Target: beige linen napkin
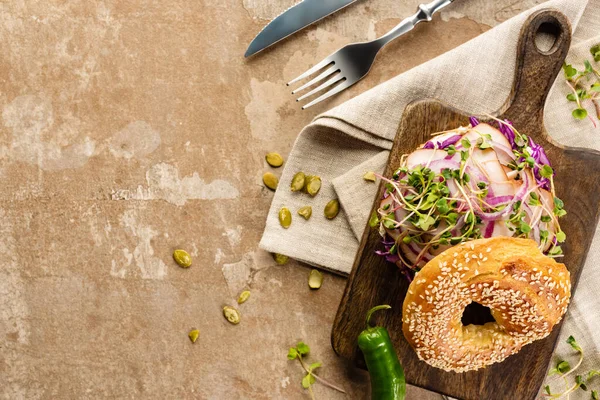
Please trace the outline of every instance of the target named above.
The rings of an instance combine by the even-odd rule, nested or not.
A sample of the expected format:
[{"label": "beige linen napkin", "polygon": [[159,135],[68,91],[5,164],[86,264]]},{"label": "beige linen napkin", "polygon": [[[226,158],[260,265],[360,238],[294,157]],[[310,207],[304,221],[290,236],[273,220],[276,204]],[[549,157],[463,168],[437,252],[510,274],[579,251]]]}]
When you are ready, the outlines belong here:
[{"label": "beige linen napkin", "polygon": [[[425,98],[434,98],[473,114],[491,113],[500,108],[508,98],[514,74],[516,49],[520,28],[531,12],[548,7],[558,9],[568,17],[575,29],[568,61],[576,64],[582,60],[590,58],[589,47],[600,41],[600,0],[551,0],[511,19],[453,50],[400,75],[321,115],[303,129],[294,146],[281,177],[282,188],[275,193],[260,246],[267,251],[284,254],[301,261],[343,274],[349,274],[366,223],[377,185],[363,181],[362,176],[367,171],[382,172],[405,106],[412,101]],[[573,334],[587,353],[580,373],[600,367],[600,320],[600,298],[594,291],[600,284],[600,266],[596,261],[600,255],[600,235],[596,234],[574,298],[564,325],[557,354],[570,355],[569,348],[561,343]],[[544,121],[548,132],[557,141],[565,145],[600,149],[600,127],[595,130],[589,120],[575,121],[570,114],[572,106],[565,98],[568,88],[559,75],[547,100]],[[300,170],[323,177],[323,186],[319,195],[314,198],[293,195],[287,187],[294,173]],[[312,205],[315,215],[307,222],[295,215],[294,223],[286,231],[279,225],[277,214],[280,207],[287,206],[294,212],[303,205]],[[337,196],[343,208],[338,218],[331,221],[319,217],[326,203]],[[579,390],[570,399],[590,398],[590,393]],[[561,392],[560,382],[550,382],[554,392]],[[600,377],[589,385],[600,389]]]}]

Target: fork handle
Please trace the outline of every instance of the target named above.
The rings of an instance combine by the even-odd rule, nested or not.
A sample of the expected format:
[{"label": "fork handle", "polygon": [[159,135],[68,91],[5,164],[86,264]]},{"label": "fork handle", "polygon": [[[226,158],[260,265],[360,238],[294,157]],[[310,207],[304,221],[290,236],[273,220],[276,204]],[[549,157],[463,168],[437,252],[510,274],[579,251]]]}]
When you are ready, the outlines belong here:
[{"label": "fork handle", "polygon": [[433,14],[453,2],[455,0],[434,0],[426,4],[420,4],[416,13],[413,15],[403,20],[395,27],[385,35],[375,40],[374,42],[378,42],[382,47],[391,41],[411,30],[420,22],[427,22],[431,21]]}]

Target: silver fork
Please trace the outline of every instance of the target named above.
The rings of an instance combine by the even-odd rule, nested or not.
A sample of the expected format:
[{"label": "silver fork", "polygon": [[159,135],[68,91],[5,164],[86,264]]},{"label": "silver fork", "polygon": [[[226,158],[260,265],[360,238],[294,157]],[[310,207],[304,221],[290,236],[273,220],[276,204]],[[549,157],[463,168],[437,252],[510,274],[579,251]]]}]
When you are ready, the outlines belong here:
[{"label": "silver fork", "polygon": [[326,69],[313,79],[291,92],[295,94],[326,79],[326,81],[307,93],[299,97],[296,101],[301,101],[325,89],[330,89],[319,97],[304,105],[303,110],[332,96],[351,86],[368,74],[377,54],[386,44],[414,28],[419,22],[431,20],[434,13],[453,2],[455,0],[434,0],[429,3],[419,5],[417,13],[405,19],[385,35],[372,41],[349,44],[329,56],[287,84],[289,86],[323,69]]}]

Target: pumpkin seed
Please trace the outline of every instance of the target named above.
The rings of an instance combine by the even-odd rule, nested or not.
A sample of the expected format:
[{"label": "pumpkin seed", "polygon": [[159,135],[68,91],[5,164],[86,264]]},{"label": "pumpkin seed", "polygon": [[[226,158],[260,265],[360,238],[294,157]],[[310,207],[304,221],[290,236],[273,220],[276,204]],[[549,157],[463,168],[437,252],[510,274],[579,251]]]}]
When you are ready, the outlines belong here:
[{"label": "pumpkin seed", "polygon": [[333,219],[338,215],[339,211],[339,202],[337,199],[333,199],[327,203],[324,209],[324,215],[325,215],[327,219]]},{"label": "pumpkin seed", "polygon": [[314,269],[312,270],[311,270],[309,275],[308,284],[311,289],[319,289],[321,286],[323,281],[323,277],[322,273],[315,269]]},{"label": "pumpkin seed", "polygon": [[184,250],[178,249],[173,252],[173,257],[176,262],[179,266],[183,268],[187,268],[191,266],[192,262],[191,256]]},{"label": "pumpkin seed", "polygon": [[188,336],[193,344],[199,337],[199,330],[195,329],[194,329],[189,332]]},{"label": "pumpkin seed", "polygon": [[241,304],[245,302],[249,299],[250,295],[250,292],[248,291],[243,291],[239,296],[236,303]]},{"label": "pumpkin seed", "polygon": [[280,209],[279,214],[279,221],[282,227],[286,229],[291,225],[292,221],[292,215],[289,209],[285,207],[284,207]]},{"label": "pumpkin seed", "polygon": [[223,309],[223,314],[224,316],[230,323],[235,324],[239,324],[241,317],[240,312],[235,308],[231,306],[225,306]]},{"label": "pumpkin seed", "polygon": [[279,154],[275,152],[270,152],[272,153],[267,153],[265,157],[267,163],[271,166],[276,168],[281,166],[282,165],[284,161],[283,157]]},{"label": "pumpkin seed", "polygon": [[280,265],[284,265],[288,263],[289,257],[278,253],[274,253],[273,256],[274,259],[276,263]]},{"label": "pumpkin seed", "polygon": [[275,191],[278,185],[278,178],[273,174],[269,172],[263,174],[263,182],[267,188],[271,189],[271,190]]},{"label": "pumpkin seed", "polygon": [[305,185],[306,175],[302,172],[297,172],[292,179],[291,184],[291,191],[294,192],[299,191],[303,189]]},{"label": "pumpkin seed", "polygon": [[297,213],[305,219],[307,220],[311,217],[312,213],[312,207],[310,206],[304,206],[300,208]]},{"label": "pumpkin seed", "polygon": [[363,179],[367,181],[375,182],[376,181],[376,177],[374,173],[375,172],[369,171],[363,175]]},{"label": "pumpkin seed", "polygon": [[321,187],[321,178],[318,176],[307,176],[306,179],[304,188],[305,192],[314,197],[319,191]]}]

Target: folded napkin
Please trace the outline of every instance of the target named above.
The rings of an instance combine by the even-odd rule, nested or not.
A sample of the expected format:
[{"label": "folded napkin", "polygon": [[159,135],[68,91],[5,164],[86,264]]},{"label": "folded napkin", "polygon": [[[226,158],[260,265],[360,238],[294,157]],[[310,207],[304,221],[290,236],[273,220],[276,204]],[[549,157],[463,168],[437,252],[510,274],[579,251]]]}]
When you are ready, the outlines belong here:
[{"label": "folded napkin", "polygon": [[[319,195],[311,199],[291,193],[286,183],[275,193],[260,246],[267,251],[284,254],[304,262],[341,274],[349,274],[368,218],[377,186],[362,179],[366,171],[383,172],[405,105],[417,99],[434,98],[472,114],[490,113],[499,109],[508,98],[514,76],[516,48],[520,29],[529,15],[538,9],[553,8],[565,14],[571,22],[574,33],[568,61],[575,64],[590,58],[589,48],[600,41],[600,0],[552,0],[544,3],[511,19],[468,42],[424,64],[402,74],[319,116],[300,133],[281,176],[281,183],[289,182],[296,171],[322,176],[323,186]],[[600,335],[594,335],[600,328],[600,297],[593,292],[600,285],[600,266],[596,261],[600,255],[600,235],[596,234],[574,298],[564,324],[557,353],[567,358],[574,352],[563,342],[572,334],[587,352],[580,373],[600,368]],[[600,150],[600,128],[595,129],[589,120],[577,121],[571,117],[572,105],[564,98],[569,89],[560,75],[550,93],[546,104],[544,120],[547,131],[558,143]],[[332,221],[314,217],[308,222],[296,216],[290,228],[284,231],[279,224],[277,214],[282,206],[295,210],[310,203],[316,213],[321,213],[326,203],[332,198],[339,198],[343,211]],[[590,393],[579,390],[571,395],[571,399],[590,398]],[[549,381],[554,392],[562,392],[561,381]],[[600,376],[588,386],[600,389]]]}]

